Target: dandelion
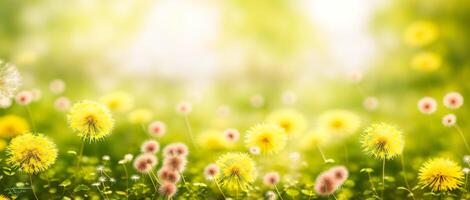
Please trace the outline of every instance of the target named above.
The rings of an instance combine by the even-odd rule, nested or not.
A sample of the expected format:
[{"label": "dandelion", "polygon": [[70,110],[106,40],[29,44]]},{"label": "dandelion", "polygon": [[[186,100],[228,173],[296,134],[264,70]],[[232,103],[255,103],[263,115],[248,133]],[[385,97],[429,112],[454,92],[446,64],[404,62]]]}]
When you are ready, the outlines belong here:
[{"label": "dandelion", "polygon": [[253,126],[250,130],[247,131],[245,141],[245,145],[249,148],[255,146],[260,149],[260,153],[265,154],[272,154],[276,153],[280,151],[285,147],[287,138],[286,134],[283,128],[279,127],[277,124],[269,123],[264,123]]},{"label": "dandelion", "polygon": [[10,98],[2,97],[0,97],[0,108],[4,108],[2,109],[9,108],[11,106],[12,102]]},{"label": "dandelion", "polygon": [[78,136],[82,138],[85,141],[94,141],[102,139],[110,134],[112,129],[114,125],[114,121],[110,113],[108,108],[94,101],[84,100],[73,105],[68,115],[69,124],[74,131],[78,132]]},{"label": "dandelion", "polygon": [[9,98],[13,97],[13,96],[21,84],[21,79],[20,74],[17,69],[13,64],[7,63],[1,60],[0,61],[0,98],[2,99]]},{"label": "dandelion", "polygon": [[438,28],[433,22],[427,21],[417,21],[408,26],[403,35],[405,43],[409,46],[414,47],[420,47],[429,44],[437,39],[439,33],[438,32]]},{"label": "dandelion", "polygon": [[229,129],[225,130],[223,134],[224,134],[224,137],[227,141],[232,142],[237,142],[239,139],[239,135],[240,135],[238,131],[239,130],[233,129]]},{"label": "dandelion", "polygon": [[17,104],[18,103],[20,105],[27,105],[31,103],[33,99],[33,96],[31,92],[29,91],[22,91],[18,93],[15,98]]},{"label": "dandelion", "polygon": [[162,184],[159,189],[160,194],[161,194],[168,197],[169,198],[173,197],[176,193],[177,192],[177,188],[175,184],[168,182],[166,182]]},{"label": "dandelion", "polygon": [[57,98],[54,102],[54,106],[57,110],[62,111],[68,111],[66,110],[70,109],[71,104],[70,100],[66,97],[61,97]]},{"label": "dandelion", "polygon": [[278,182],[279,184],[280,179],[280,177],[279,173],[275,172],[269,172],[265,174],[263,178],[263,183],[268,186],[272,186],[277,184]]},{"label": "dandelion", "polygon": [[181,143],[173,143],[168,145],[164,148],[163,153],[165,157],[172,156],[178,156],[185,157],[187,156],[189,152],[188,148],[185,144]]},{"label": "dandelion", "polygon": [[278,125],[285,130],[285,132],[288,136],[292,136],[297,135],[301,133],[305,130],[306,126],[306,120],[304,116],[300,113],[295,110],[289,109],[282,109],[284,110],[279,110],[272,113],[267,117],[267,121],[274,123]]},{"label": "dandelion", "polygon": [[228,148],[230,144],[229,143],[218,131],[210,130],[202,132],[199,136],[198,135],[197,141],[200,147],[204,148],[204,149],[216,151],[217,150],[222,150]]},{"label": "dandelion", "polygon": [[0,140],[0,152],[4,150],[7,146],[8,145],[6,141],[4,140]]},{"label": "dandelion", "polygon": [[2,117],[0,117],[0,137],[5,138],[11,138],[26,133],[30,131],[30,128],[27,122],[24,118],[14,115],[6,115]]},{"label": "dandelion", "polygon": [[418,106],[418,110],[424,114],[431,114],[435,112],[437,108],[437,103],[435,99],[430,97],[423,97],[423,98],[419,100],[417,106]]},{"label": "dandelion", "polygon": [[451,109],[456,109],[460,108],[463,104],[464,103],[464,99],[462,95],[460,93],[456,92],[450,92],[445,95],[443,99],[443,102],[445,106]]},{"label": "dandelion", "polygon": [[160,148],[160,146],[158,142],[154,140],[146,140],[141,146],[141,152],[146,153],[154,154],[158,152]]},{"label": "dandelion", "polygon": [[47,169],[54,164],[57,157],[58,151],[55,144],[50,140],[41,134],[35,135],[29,133],[18,136],[12,139],[8,147],[8,156],[7,162],[15,167],[19,168],[19,170],[28,174],[35,174],[43,171]]},{"label": "dandelion", "polygon": [[205,167],[204,172],[205,177],[209,180],[213,180],[216,175],[220,172],[220,169],[216,166],[218,165],[212,164],[210,164]]},{"label": "dandelion", "polygon": [[343,166],[335,166],[337,167],[333,167],[329,170],[328,171],[329,174],[330,172],[337,182],[342,183],[348,178],[348,173],[349,175],[347,168]]},{"label": "dandelion", "polygon": [[445,115],[442,119],[442,121],[443,125],[447,127],[451,127],[456,125],[457,119],[455,115],[453,114],[449,114]]},{"label": "dandelion", "polygon": [[350,111],[342,110],[330,110],[332,111],[327,111],[320,115],[318,121],[320,130],[332,135],[335,137],[345,137],[350,135],[356,132],[360,125],[360,121],[358,116]]},{"label": "dandelion", "polygon": [[163,122],[159,121],[155,121],[151,123],[150,123],[148,127],[148,132],[151,136],[160,137],[164,135],[166,131],[166,126]]},{"label": "dandelion", "polygon": [[65,89],[65,82],[63,80],[59,79],[54,79],[56,80],[51,81],[49,85],[49,88],[51,92],[55,94],[59,94],[63,92]]},{"label": "dandelion", "polygon": [[226,153],[219,158],[216,162],[217,168],[218,166],[221,172],[216,175],[216,179],[219,185],[229,191],[234,191],[238,193],[238,191],[246,191],[250,188],[256,177],[256,173],[255,164],[253,160],[247,154],[241,153]]},{"label": "dandelion", "polygon": [[114,93],[107,94],[100,98],[100,102],[101,102],[108,107],[111,111],[120,112],[127,111],[132,108],[133,104],[133,100],[132,96],[125,92],[112,92]]},{"label": "dandelion", "polygon": [[7,196],[3,195],[0,195],[0,200],[10,200]]},{"label": "dandelion", "polygon": [[148,122],[151,120],[152,116],[153,115],[151,111],[146,109],[138,109],[129,113],[128,118],[129,121],[134,124],[143,124]]},{"label": "dandelion", "polygon": [[263,106],[265,102],[265,100],[263,96],[259,94],[255,94],[257,95],[253,95],[250,99],[250,104],[255,108],[259,108]]},{"label": "dandelion", "polygon": [[134,167],[138,172],[143,173],[149,173],[156,164],[157,166],[157,160],[155,156],[150,154],[142,154],[138,156],[137,156],[135,160],[134,161]]},{"label": "dandelion", "polygon": [[419,171],[419,185],[423,187],[429,187],[434,192],[444,191],[448,191],[460,188],[463,183],[462,179],[465,177],[460,166],[453,161],[449,159],[445,158],[434,158],[430,159],[423,164]]},{"label": "dandelion", "polygon": [[184,169],[187,163],[187,160],[184,158],[176,156],[169,156],[171,157],[166,157],[164,161],[163,166],[164,166],[171,170],[175,171],[180,172],[184,171]]},{"label": "dandelion", "polygon": [[361,141],[363,150],[368,154],[377,158],[382,159],[391,159],[401,154],[404,147],[404,143],[401,131],[394,126],[384,123],[380,123],[378,124],[373,124],[364,130]]},{"label": "dandelion", "polygon": [[379,102],[377,98],[372,96],[368,96],[370,97],[366,97],[363,102],[363,107],[367,110],[372,111],[377,109],[379,105]]},{"label": "dandelion", "polygon": [[338,188],[337,180],[336,182],[335,179],[330,173],[321,173],[317,178],[315,182],[314,189],[318,195],[323,196],[328,196],[334,193]]},{"label": "dandelion", "polygon": [[109,161],[111,159],[109,155],[104,155],[103,157],[102,155],[102,160],[107,161]]},{"label": "dandelion", "polygon": [[181,102],[177,104],[176,108],[177,112],[181,113],[179,114],[188,115],[192,110],[192,104],[189,102]]},{"label": "dandelion", "polygon": [[440,68],[442,64],[442,59],[440,55],[436,53],[432,52],[421,52],[414,56],[411,60],[410,64],[412,68],[421,71],[427,72],[431,72],[436,70]]},{"label": "dandelion", "polygon": [[276,200],[277,198],[276,193],[272,191],[267,191],[265,194],[266,199],[269,200]]},{"label": "dandelion", "polygon": [[179,181],[180,177],[179,173],[173,170],[169,169],[165,167],[159,170],[158,175],[158,176],[161,180],[173,183],[177,183]]},{"label": "dandelion", "polygon": [[259,147],[255,146],[256,147],[251,147],[249,148],[249,152],[254,155],[259,155],[261,150],[260,149]]}]

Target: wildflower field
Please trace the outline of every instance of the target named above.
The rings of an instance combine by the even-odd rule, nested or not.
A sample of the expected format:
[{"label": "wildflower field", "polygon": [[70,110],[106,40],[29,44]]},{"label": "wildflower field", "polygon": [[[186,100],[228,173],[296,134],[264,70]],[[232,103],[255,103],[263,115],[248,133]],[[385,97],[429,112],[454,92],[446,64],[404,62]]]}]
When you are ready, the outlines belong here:
[{"label": "wildflower field", "polygon": [[47,0],[27,1],[1,0],[0,5],[0,199],[59,199],[63,200],[100,199],[310,199],[366,199],[370,200],[421,199],[457,200],[470,199],[468,181],[470,170],[470,108],[467,102],[470,91],[470,3],[464,0],[406,0],[386,1],[364,0],[350,2],[337,0],[265,0],[190,1],[180,0],[104,1],[82,0],[61,1]]}]

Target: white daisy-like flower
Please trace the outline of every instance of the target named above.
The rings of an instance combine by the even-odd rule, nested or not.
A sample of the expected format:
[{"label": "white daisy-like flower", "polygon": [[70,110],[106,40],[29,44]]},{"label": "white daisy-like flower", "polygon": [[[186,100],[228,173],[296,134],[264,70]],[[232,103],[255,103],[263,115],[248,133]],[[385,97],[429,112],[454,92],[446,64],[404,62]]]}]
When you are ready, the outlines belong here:
[{"label": "white daisy-like flower", "polygon": [[9,98],[13,97],[15,93],[21,84],[21,78],[20,74],[17,69],[13,64],[7,63],[1,60],[0,61],[0,98]]},{"label": "white daisy-like flower", "polygon": [[445,115],[442,119],[442,122],[444,126],[449,127],[454,126],[456,124],[457,120],[456,116],[453,114],[449,114]]}]

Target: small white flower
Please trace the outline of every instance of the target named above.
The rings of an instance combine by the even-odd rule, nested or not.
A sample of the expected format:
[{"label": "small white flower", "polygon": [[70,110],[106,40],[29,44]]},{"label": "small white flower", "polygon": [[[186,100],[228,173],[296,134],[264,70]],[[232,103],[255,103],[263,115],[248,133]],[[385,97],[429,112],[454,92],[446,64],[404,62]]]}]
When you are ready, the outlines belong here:
[{"label": "small white flower", "polygon": [[265,194],[267,200],[273,200],[277,199],[277,196],[275,192],[271,191],[267,191]]},{"label": "small white flower", "polygon": [[192,110],[192,104],[189,102],[181,102],[177,105],[176,110],[180,113],[186,115],[190,113]]},{"label": "small white flower", "polygon": [[20,74],[17,69],[13,64],[7,63],[1,60],[0,61],[0,98],[9,98],[13,97],[15,93],[21,84],[21,79]]},{"label": "small white flower", "polygon": [[110,178],[110,182],[113,183],[117,182],[116,181],[114,178]]},{"label": "small white flower", "polygon": [[110,156],[108,155],[104,155],[103,157],[102,155],[102,160],[107,161],[111,160],[110,159]]},{"label": "small white flower", "polygon": [[424,114],[430,114],[434,113],[437,109],[437,103],[435,99],[431,97],[423,97],[423,98],[419,100],[417,106],[418,106],[418,110]]},{"label": "small white flower", "polygon": [[16,96],[15,99],[18,104],[23,105],[28,105],[33,100],[33,96],[31,92],[29,91],[21,91],[23,92],[19,92]]},{"label": "small white flower", "polygon": [[260,153],[260,148],[258,147],[250,147],[249,150],[250,153],[254,155],[259,155]]},{"label": "small white flower", "polygon": [[98,181],[101,182],[106,182],[106,177],[100,176],[102,177],[99,177]]},{"label": "small white flower", "polygon": [[264,105],[264,101],[265,101],[263,96],[259,94],[255,95],[254,95],[250,98],[250,102],[253,107],[258,108],[262,107]]},{"label": "small white flower", "polygon": [[133,155],[129,153],[125,155],[124,158],[124,159],[128,161],[132,161],[133,159]]},{"label": "small white flower", "polygon": [[102,172],[105,170],[104,166],[101,165],[97,167],[97,171]]},{"label": "small white flower", "polygon": [[465,155],[463,158],[464,162],[468,164],[470,164],[470,155]]},{"label": "small white flower", "polygon": [[379,105],[379,102],[377,98],[372,96],[368,96],[370,97],[366,97],[363,102],[363,105],[366,110],[372,111],[377,109]]},{"label": "small white flower", "polygon": [[451,127],[455,125],[457,121],[457,119],[455,115],[453,114],[449,114],[445,115],[442,119],[442,122],[444,126],[449,127]]},{"label": "small white flower", "polygon": [[140,179],[141,178],[137,175],[132,175],[131,178],[133,181],[136,181]]},{"label": "small white flower", "polygon": [[60,97],[56,99],[54,103],[54,106],[57,110],[62,111],[66,111],[70,108],[71,104],[70,100],[66,97]]},{"label": "small white flower", "polygon": [[470,169],[468,168],[463,168],[463,170],[462,170],[464,174],[468,174],[470,171]]},{"label": "small white flower", "polygon": [[456,92],[449,92],[451,93],[447,93],[444,97],[443,102],[445,106],[451,109],[456,109],[460,108],[463,104],[464,103],[464,99],[462,95],[460,93]]},{"label": "small white flower", "polygon": [[96,183],[92,183],[92,186],[98,187],[100,184],[99,182],[94,182]]}]

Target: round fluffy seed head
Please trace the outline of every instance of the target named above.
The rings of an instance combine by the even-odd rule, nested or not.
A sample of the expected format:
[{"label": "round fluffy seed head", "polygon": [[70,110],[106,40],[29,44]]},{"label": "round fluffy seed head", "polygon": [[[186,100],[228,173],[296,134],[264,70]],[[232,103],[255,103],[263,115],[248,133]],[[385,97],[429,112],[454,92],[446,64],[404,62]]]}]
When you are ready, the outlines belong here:
[{"label": "round fluffy seed head", "polygon": [[430,114],[434,113],[437,109],[437,103],[435,99],[430,97],[425,97],[421,99],[418,102],[417,107],[418,105],[418,110],[424,114]]},{"label": "round fluffy seed head", "polygon": [[138,172],[143,173],[149,173],[152,169],[153,167],[157,165],[158,162],[156,157],[154,155],[150,154],[142,154],[138,156],[137,156],[134,161],[134,167]]},{"label": "round fluffy seed head", "polygon": [[101,104],[93,101],[85,100],[74,104],[70,111],[68,115],[68,121],[70,126],[73,130],[77,132],[79,137],[86,141],[94,141],[102,139],[110,134],[112,129],[114,125],[114,121],[112,117],[108,108]]},{"label": "round fluffy seed head", "polygon": [[163,168],[159,170],[158,175],[159,178],[164,181],[172,183],[177,183],[179,181],[180,177],[179,173],[176,171],[169,169],[165,167],[163,167]]},{"label": "round fluffy seed head", "polygon": [[177,188],[175,184],[173,183],[168,182],[164,182],[159,188],[160,195],[161,194],[165,196],[170,197],[171,197],[175,195],[177,191]]},{"label": "round fluffy seed head", "polygon": [[21,79],[20,74],[17,69],[13,64],[7,63],[1,60],[0,61],[0,98],[9,98],[13,97],[13,96],[21,84]]},{"label": "round fluffy seed head", "polygon": [[463,183],[464,175],[460,166],[453,161],[449,159],[443,158],[435,158],[427,161],[423,164],[419,171],[419,184],[423,187],[429,187],[434,192],[447,191],[456,189],[460,188]]},{"label": "round fluffy seed head", "polygon": [[442,59],[440,55],[436,53],[432,52],[422,52],[415,55],[411,60],[411,64],[410,62],[411,67],[417,70],[427,72],[431,72],[436,70],[440,68],[442,64]]},{"label": "round fluffy seed head", "polygon": [[164,166],[169,169],[173,171],[177,171],[180,172],[184,171],[185,167],[187,163],[187,161],[184,157],[176,156],[169,156],[164,159],[163,167]]},{"label": "round fluffy seed head", "polygon": [[133,111],[129,113],[128,118],[129,121],[134,124],[140,124],[138,125],[144,124],[149,122],[152,118],[153,113],[149,110],[145,109],[136,109],[138,110],[133,110]]},{"label": "round fluffy seed head", "polygon": [[32,102],[33,98],[33,96],[31,92],[29,91],[22,91],[18,93],[15,98],[17,104],[18,103],[20,105],[27,105]]},{"label": "round fluffy seed head", "polygon": [[159,121],[155,121],[151,123],[150,123],[148,127],[148,131],[150,135],[155,137],[159,137],[163,136],[166,132],[166,126],[163,122]]},{"label": "round fluffy seed head", "polygon": [[457,120],[456,116],[453,114],[449,114],[445,115],[442,119],[442,122],[444,126],[449,127],[454,126],[456,124]]},{"label": "round fluffy seed head", "polygon": [[348,178],[349,173],[346,167],[342,166],[334,166],[336,167],[332,167],[329,171],[328,169],[328,173],[331,173],[332,177],[341,184]]},{"label": "round fluffy seed head", "polygon": [[0,108],[4,108],[3,109],[10,107],[12,103],[12,100],[9,98],[4,97],[0,97]]},{"label": "round fluffy seed head", "polygon": [[163,153],[165,157],[172,156],[178,156],[185,157],[187,156],[189,151],[186,145],[182,143],[173,143],[168,145],[164,148]]},{"label": "round fluffy seed head", "polygon": [[189,114],[192,110],[192,104],[188,102],[180,102],[176,107],[177,112],[179,112],[181,114],[185,115]]},{"label": "round fluffy seed head", "polygon": [[427,21],[417,21],[408,26],[403,35],[404,41],[408,46],[415,47],[420,47],[428,44],[436,40],[439,34],[438,28],[434,23]]},{"label": "round fluffy seed head", "polygon": [[265,194],[266,199],[269,200],[276,200],[277,198],[277,194],[273,191],[267,191]]},{"label": "round fluffy seed head", "polygon": [[13,137],[29,132],[30,128],[27,122],[24,118],[14,115],[5,115],[7,116],[0,117],[0,137],[5,138],[9,138]]},{"label": "round fluffy seed head", "polygon": [[217,167],[219,167],[220,171],[216,176],[216,180],[221,187],[229,191],[245,191],[249,189],[256,178],[256,172],[255,165],[254,161],[250,158],[248,154],[242,153],[226,153],[219,158],[216,162]]},{"label": "round fluffy seed head", "polygon": [[322,196],[326,196],[330,195],[336,191],[338,187],[338,183],[334,177],[329,173],[321,173],[317,178],[315,182],[314,189],[318,195]]},{"label": "round fluffy seed head", "polygon": [[245,145],[249,148],[255,146],[259,148],[262,154],[273,154],[278,152],[284,149],[287,140],[287,136],[283,128],[279,127],[277,124],[269,123],[264,123],[253,126],[250,130],[247,131],[245,141]]},{"label": "round fluffy seed head", "polygon": [[71,104],[70,100],[66,97],[60,97],[56,99],[54,103],[54,107],[58,110],[61,111],[65,111],[69,110],[69,109],[71,105]]},{"label": "round fluffy seed head", "polygon": [[227,141],[232,142],[237,142],[239,139],[239,135],[240,135],[238,131],[239,130],[233,129],[228,129],[224,131],[224,136]]},{"label": "round fluffy seed head", "polygon": [[279,110],[272,113],[268,116],[267,121],[274,123],[283,128],[285,132],[288,136],[292,136],[300,134],[305,130],[307,122],[304,116],[300,113],[295,110],[289,109],[285,109],[283,110]]},{"label": "round fluffy seed head", "polygon": [[383,159],[391,159],[401,154],[403,150],[404,146],[404,141],[402,136],[402,132],[394,126],[384,123],[377,124],[373,124],[366,129],[362,135],[361,142],[363,151],[372,156],[376,158]]},{"label": "round fluffy seed head", "polygon": [[210,180],[212,180],[220,171],[220,169],[216,166],[218,165],[213,164],[209,164],[209,165],[205,167],[204,172],[205,177]]},{"label": "round fluffy seed head", "polygon": [[49,85],[49,88],[52,93],[57,94],[62,93],[65,89],[66,85],[65,87],[65,82],[63,80],[59,79],[54,79],[56,80],[51,81]]},{"label": "round fluffy seed head", "polygon": [[7,162],[15,167],[19,168],[19,170],[28,174],[35,174],[43,171],[47,169],[54,164],[57,157],[58,151],[55,144],[50,140],[41,134],[35,135],[29,133],[18,136],[12,139],[8,147],[8,156]]},{"label": "round fluffy seed head", "polygon": [[345,137],[350,135],[356,132],[360,125],[360,120],[358,116],[354,113],[349,111],[343,110],[331,110],[324,113],[320,115],[318,122],[319,122],[319,130],[325,131],[325,133],[333,135],[335,137]]},{"label": "round fluffy seed head", "polygon": [[277,182],[278,184],[280,180],[280,176],[279,173],[275,172],[268,172],[270,173],[266,173],[263,178],[263,183],[268,186],[272,186],[277,184]]},{"label": "round fluffy seed head", "polygon": [[141,146],[141,152],[143,153],[147,153],[154,154],[158,152],[160,148],[160,146],[158,142],[154,140],[146,140]]},{"label": "round fluffy seed head", "polygon": [[108,107],[111,111],[118,112],[122,112],[127,111],[133,107],[133,103],[134,101],[131,95],[125,92],[115,92],[106,95],[100,98],[100,102],[101,102]]},{"label": "round fluffy seed head", "polygon": [[363,102],[363,106],[366,110],[371,111],[376,110],[378,108],[379,104],[379,102],[377,98],[372,96],[368,97],[366,97]]},{"label": "round fluffy seed head", "polygon": [[254,147],[250,147],[249,150],[250,153],[254,155],[259,155],[261,150],[260,149],[259,147],[255,146]]},{"label": "round fluffy seed head", "polygon": [[451,109],[456,109],[460,108],[463,104],[464,103],[464,99],[462,95],[460,93],[456,92],[449,92],[451,93],[447,93],[444,97],[443,102],[445,106]]}]

